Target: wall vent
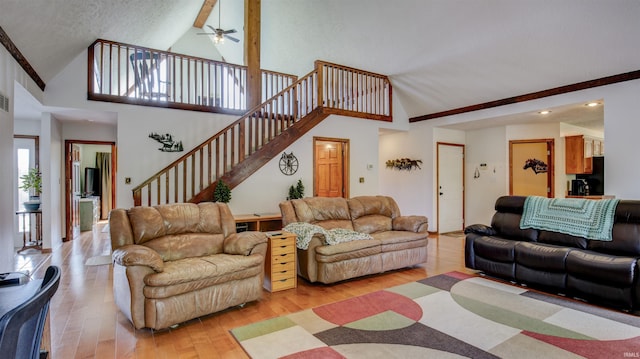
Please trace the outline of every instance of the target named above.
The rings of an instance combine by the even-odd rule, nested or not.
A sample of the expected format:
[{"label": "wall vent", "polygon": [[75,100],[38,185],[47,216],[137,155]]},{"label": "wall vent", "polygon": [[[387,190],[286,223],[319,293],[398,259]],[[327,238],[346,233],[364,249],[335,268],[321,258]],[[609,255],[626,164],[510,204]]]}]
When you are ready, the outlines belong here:
[{"label": "wall vent", "polygon": [[5,112],[9,112],[9,98],[4,95],[5,94],[0,93],[0,109],[4,110]]}]

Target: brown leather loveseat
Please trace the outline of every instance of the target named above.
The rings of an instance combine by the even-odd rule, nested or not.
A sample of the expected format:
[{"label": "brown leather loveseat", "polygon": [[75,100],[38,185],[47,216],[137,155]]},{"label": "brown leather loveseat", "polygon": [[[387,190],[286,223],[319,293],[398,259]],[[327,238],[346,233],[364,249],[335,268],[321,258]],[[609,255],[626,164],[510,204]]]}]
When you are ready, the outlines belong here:
[{"label": "brown leather loveseat", "polygon": [[225,203],[185,203],[111,210],[109,221],[112,249],[114,294],[116,305],[126,315],[136,328],[162,329],[201,316],[259,299],[262,293],[265,254],[267,249],[267,236],[259,232],[248,232],[236,233],[234,217]]},{"label": "brown leather loveseat", "polygon": [[315,234],[309,242],[307,249],[298,248],[298,274],[311,282],[331,283],[370,274],[378,273],[424,263],[427,259],[428,229],[428,219],[423,216],[401,216],[399,208],[393,198],[384,196],[362,196],[349,199],[339,198],[313,197],[292,200],[280,203],[283,225],[302,222],[314,224],[328,230],[338,228],[370,234],[373,239],[355,240],[331,245],[327,245],[323,234]]},{"label": "brown leather loveseat", "polygon": [[553,231],[529,228],[521,230],[521,224],[526,196],[504,196],[497,199],[491,225],[472,225],[466,228],[465,263],[468,268],[476,269],[491,275],[557,293],[592,301],[625,310],[638,311],[640,307],[640,267],[638,261],[640,257],[640,201],[620,200],[613,213],[613,225],[610,238],[603,240],[595,240]]}]

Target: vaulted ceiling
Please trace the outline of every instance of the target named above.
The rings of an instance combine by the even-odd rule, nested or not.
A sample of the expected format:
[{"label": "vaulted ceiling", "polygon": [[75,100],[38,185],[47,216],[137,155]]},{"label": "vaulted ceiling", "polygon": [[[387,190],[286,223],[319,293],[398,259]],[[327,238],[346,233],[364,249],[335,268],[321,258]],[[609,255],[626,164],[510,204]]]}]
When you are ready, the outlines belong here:
[{"label": "vaulted ceiling", "polygon": [[[640,0],[565,0],[561,1],[511,0],[262,0],[261,67],[272,70],[303,75],[312,69],[314,60],[319,59],[355,67],[390,76],[398,97],[409,117],[422,115],[514,96],[640,69]],[[168,49],[190,30],[204,0],[3,0],[0,6],[0,24],[45,82],[51,81],[67,64],[97,38],[101,38],[160,49]],[[237,29],[242,40],[242,0],[222,0],[222,26]],[[228,43],[219,52],[229,52],[229,62],[240,62],[242,44]],[[217,26],[217,6],[207,22]]]}]

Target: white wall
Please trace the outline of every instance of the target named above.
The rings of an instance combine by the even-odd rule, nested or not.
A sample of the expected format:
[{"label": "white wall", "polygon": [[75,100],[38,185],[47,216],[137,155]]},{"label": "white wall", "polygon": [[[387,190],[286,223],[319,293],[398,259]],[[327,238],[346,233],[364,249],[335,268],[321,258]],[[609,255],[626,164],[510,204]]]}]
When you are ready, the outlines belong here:
[{"label": "white wall", "polygon": [[[508,178],[504,175],[508,170],[508,148],[503,144],[508,143],[506,135],[506,127],[500,126],[470,131],[466,131],[465,168],[465,225],[480,223],[489,224],[494,211],[495,199],[508,193]],[[478,178],[473,178],[476,171],[480,174]],[[479,164],[486,164],[486,168],[482,168]]]},{"label": "white wall", "polygon": [[[344,139],[349,139],[350,157],[349,179],[350,185],[350,196],[369,195],[379,195],[378,134],[378,121],[373,121],[332,115],[326,119],[285,150],[285,152],[293,152],[298,159],[299,165],[298,171],[293,175],[287,176],[280,172],[278,162],[281,155],[278,155],[248,179],[232,190],[232,199],[229,204],[233,213],[248,213],[279,212],[278,203],[286,199],[289,187],[301,179],[305,187],[305,197],[313,196],[313,137],[328,137]],[[367,169],[367,164],[373,164],[373,169]],[[364,177],[364,183],[359,182],[360,177]]]},{"label": "white wall", "polygon": [[[416,126],[413,131],[385,133],[379,137],[380,154],[379,158],[380,194],[394,197],[403,215],[426,215],[429,219],[429,230],[433,231],[437,222],[433,220],[433,210],[432,191],[434,184],[433,170],[434,166],[433,155],[433,128],[422,126]],[[418,170],[406,171],[398,171],[385,168],[385,161],[404,157],[422,160],[422,168]]]},{"label": "white wall", "polygon": [[633,199],[640,200],[640,189],[638,185],[640,176],[640,168],[637,164],[636,157],[640,152],[640,142],[638,138],[640,130],[640,80],[636,80],[607,86],[605,100],[605,143],[606,147],[605,154],[605,193],[615,195],[619,198]]},{"label": "white wall", "polygon": [[[7,164],[12,164],[12,168],[16,166],[13,150],[14,118],[15,90],[16,86],[22,86],[36,98],[41,99],[42,93],[37,86],[22,69],[4,47],[0,45],[0,92],[9,99],[9,112],[0,111],[0,163]],[[0,273],[14,270],[14,224],[15,210],[13,197],[17,187],[17,182],[12,175],[0,176]]]},{"label": "white wall", "polygon": [[[214,44],[211,36],[207,35],[198,35],[198,33],[208,33],[213,32],[208,28],[201,29],[192,27],[174,44],[171,47],[171,52],[204,58],[218,61],[222,61],[222,56]],[[241,45],[233,45],[241,47]]]},{"label": "white wall", "polygon": [[49,113],[42,113],[41,122],[40,151],[40,169],[42,173],[42,192],[41,196],[43,249],[52,249],[58,247],[62,242],[64,223],[64,212],[60,211],[62,207],[62,195],[64,191],[61,185],[64,183],[63,176],[63,156],[61,152],[63,148],[62,135],[62,124]]}]

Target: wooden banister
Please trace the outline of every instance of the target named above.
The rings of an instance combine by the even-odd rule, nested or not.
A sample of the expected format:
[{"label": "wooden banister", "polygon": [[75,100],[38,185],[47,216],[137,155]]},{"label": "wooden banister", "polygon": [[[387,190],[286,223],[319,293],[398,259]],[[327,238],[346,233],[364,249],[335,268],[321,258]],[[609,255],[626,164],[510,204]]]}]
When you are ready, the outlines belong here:
[{"label": "wooden banister", "polygon": [[[98,39],[88,47],[88,98],[92,100],[113,102],[240,115],[246,113],[246,75],[247,67],[208,59],[106,40]],[[262,71],[263,82],[267,83],[270,87],[263,87],[262,94],[264,101],[293,83],[298,77],[273,71]]]},{"label": "wooden banister", "polygon": [[217,181],[222,180],[232,189],[331,113],[391,122],[391,86],[386,76],[317,60],[315,69],[255,107],[225,128],[167,166],[133,189],[134,204],[138,206],[177,202],[193,202],[210,201]]}]

